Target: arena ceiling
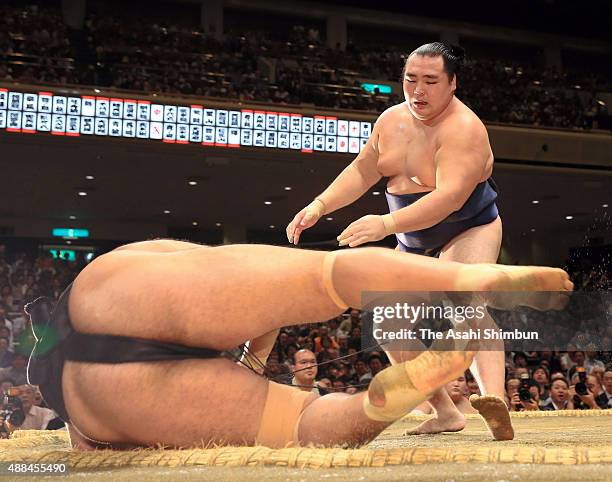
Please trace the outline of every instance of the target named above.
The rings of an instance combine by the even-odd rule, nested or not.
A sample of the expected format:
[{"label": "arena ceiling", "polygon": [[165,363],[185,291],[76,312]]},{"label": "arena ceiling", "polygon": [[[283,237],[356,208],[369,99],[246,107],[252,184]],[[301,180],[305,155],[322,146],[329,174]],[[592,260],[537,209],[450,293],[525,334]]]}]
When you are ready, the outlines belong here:
[{"label": "arena ceiling", "polygon": [[[87,227],[94,229],[96,225],[155,224],[173,229],[218,230],[216,222],[228,226],[243,226],[252,231],[266,232],[281,244],[285,226],[292,216],[327,185],[352,158],[337,154],[308,154],[257,150],[209,148],[125,140],[111,142],[102,139],[60,138],[49,136],[30,136],[2,132],[0,136],[0,170],[2,177],[0,200],[0,225],[49,221],[58,226]],[[612,202],[612,171],[525,166],[498,158],[494,175],[501,189],[499,204],[503,219],[506,239],[534,238],[543,237],[574,245],[587,238],[604,237],[612,232],[609,210],[601,206]],[[366,213],[385,213],[384,186],[382,182],[354,205],[332,214],[333,220],[322,222],[305,237],[305,241],[332,239],[350,222]],[[88,196],[78,196],[79,191],[86,191]],[[198,184],[190,187],[189,180],[195,180]]]}]

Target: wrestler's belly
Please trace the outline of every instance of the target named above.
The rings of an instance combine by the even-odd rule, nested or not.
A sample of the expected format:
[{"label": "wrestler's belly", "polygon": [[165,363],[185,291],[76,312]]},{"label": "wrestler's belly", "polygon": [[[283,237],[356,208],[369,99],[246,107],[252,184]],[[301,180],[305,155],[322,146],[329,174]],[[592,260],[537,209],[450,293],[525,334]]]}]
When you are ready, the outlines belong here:
[{"label": "wrestler's belly", "polygon": [[409,178],[405,176],[395,176],[390,178],[387,184],[387,191],[392,194],[411,194],[431,191],[435,189],[435,186],[430,186],[422,182],[417,178]]},{"label": "wrestler's belly", "polygon": [[160,444],[179,447],[207,444],[252,444],[256,437],[267,393],[267,381],[227,359],[198,360],[191,359],[179,361],[115,364],[93,364],[66,362],[63,374],[63,391],[67,410],[74,424],[88,437],[105,442],[150,446]]}]

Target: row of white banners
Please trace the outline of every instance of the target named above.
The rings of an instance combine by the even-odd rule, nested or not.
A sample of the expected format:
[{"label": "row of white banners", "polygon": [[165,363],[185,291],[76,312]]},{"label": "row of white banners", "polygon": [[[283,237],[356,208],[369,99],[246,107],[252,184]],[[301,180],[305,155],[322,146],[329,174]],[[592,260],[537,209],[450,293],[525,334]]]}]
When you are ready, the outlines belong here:
[{"label": "row of white banners", "polygon": [[206,144],[239,146],[239,145],[347,152],[358,152],[371,133],[372,124],[368,122],[337,119],[329,116],[304,116],[300,114],[252,110],[246,109],[238,110],[208,109],[198,105],[180,106],[156,104],[146,101],[87,96],[77,97],[56,96],[49,92],[25,93],[0,89],[0,128],[22,132],[49,132],[60,135],[91,135],[146,138],[180,142],[202,142]]}]

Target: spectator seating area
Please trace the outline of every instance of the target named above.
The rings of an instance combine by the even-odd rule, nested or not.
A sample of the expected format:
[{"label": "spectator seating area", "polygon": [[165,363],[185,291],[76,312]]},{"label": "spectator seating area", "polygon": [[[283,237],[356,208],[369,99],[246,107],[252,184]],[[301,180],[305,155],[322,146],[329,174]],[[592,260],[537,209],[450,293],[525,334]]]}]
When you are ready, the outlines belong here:
[{"label": "spectator seating area", "polygon": [[[230,99],[280,104],[309,104],[332,109],[350,109],[379,113],[387,107],[403,101],[402,94],[367,93],[360,87],[361,79],[399,82],[405,57],[416,45],[395,46],[390,42],[384,45],[350,42],[345,51],[326,48],[317,29],[297,25],[285,33],[247,30],[227,25],[224,41],[217,41],[189,23],[168,23],[161,12],[150,12],[151,18],[137,21],[93,13],[88,15],[84,29],[80,31],[70,30],[62,22],[60,9],[0,6],[0,80],[48,85],[71,84],[114,88],[148,94],[159,93]],[[602,72],[557,72],[514,60],[479,57],[469,60],[459,79],[457,95],[486,121],[515,124],[586,130],[609,125],[607,105],[597,97],[597,92],[612,92],[611,80]]]}]

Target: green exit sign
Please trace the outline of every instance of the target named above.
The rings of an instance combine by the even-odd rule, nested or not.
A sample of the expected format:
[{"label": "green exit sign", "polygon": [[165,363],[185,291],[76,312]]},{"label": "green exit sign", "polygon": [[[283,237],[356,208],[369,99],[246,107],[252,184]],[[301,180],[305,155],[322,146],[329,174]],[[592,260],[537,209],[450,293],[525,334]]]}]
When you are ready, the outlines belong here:
[{"label": "green exit sign", "polygon": [[374,93],[375,89],[378,89],[379,94],[391,94],[392,92],[392,87],[389,85],[382,84],[362,83],[361,85],[362,89],[369,93]]},{"label": "green exit sign", "polygon": [[86,229],[62,228],[54,228],[52,232],[53,236],[57,237],[77,239],[80,238],[85,238],[89,237],[89,231]]}]

